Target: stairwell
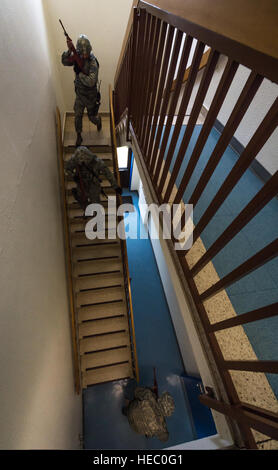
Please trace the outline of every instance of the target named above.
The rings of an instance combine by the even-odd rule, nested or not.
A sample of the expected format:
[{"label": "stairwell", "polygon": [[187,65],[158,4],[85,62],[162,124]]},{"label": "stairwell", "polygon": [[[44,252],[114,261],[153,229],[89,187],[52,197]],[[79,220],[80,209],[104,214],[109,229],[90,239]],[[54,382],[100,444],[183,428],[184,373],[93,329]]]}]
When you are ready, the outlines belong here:
[{"label": "stairwell", "polygon": [[[108,239],[108,228],[105,233],[105,239],[98,239],[90,240],[86,238],[85,227],[90,217],[83,217],[83,212],[74,198],[71,190],[77,184],[67,176],[64,182],[66,209],[71,261],[71,271],[76,337],[81,375],[81,384],[82,388],[92,385],[130,377],[134,377],[130,329],[125,284],[123,249],[119,237],[112,239]],[[103,128],[99,133],[89,121],[87,115],[83,115],[83,145],[87,146],[91,151],[104,161],[111,171],[115,168],[111,144],[109,115],[102,115]],[[63,161],[69,160],[75,150],[75,142],[74,117],[73,113],[66,113],[64,124],[63,141]],[[116,195],[107,180],[102,180],[102,186],[108,196]],[[106,223],[112,214],[108,212],[108,204],[105,196],[101,194],[101,202],[105,210]]]}]

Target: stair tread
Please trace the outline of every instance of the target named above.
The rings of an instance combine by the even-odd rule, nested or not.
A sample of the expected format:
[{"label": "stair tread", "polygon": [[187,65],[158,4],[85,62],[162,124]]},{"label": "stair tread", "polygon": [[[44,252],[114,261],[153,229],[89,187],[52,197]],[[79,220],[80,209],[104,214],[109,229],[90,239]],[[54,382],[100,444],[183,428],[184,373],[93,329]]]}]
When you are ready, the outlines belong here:
[{"label": "stair tread", "polygon": [[[96,145],[109,146],[111,145],[110,124],[110,117],[106,115],[102,115],[102,130],[97,132],[97,127],[92,123],[90,122],[86,113],[84,113],[82,122],[83,126],[82,139],[83,137],[82,145],[87,146]],[[64,131],[64,138],[63,143],[65,147],[70,146],[75,146],[76,140],[76,134],[74,120],[75,120],[74,113],[66,112],[66,117]]]},{"label": "stair tread", "polygon": [[[73,188],[77,187],[77,185],[75,181],[74,182],[73,177],[69,176],[65,176],[65,184],[66,190],[70,190]],[[106,188],[111,188],[115,193],[115,191],[111,186],[110,182],[106,178],[102,178],[101,185],[101,187],[105,189]]]},{"label": "stair tread", "polygon": [[110,303],[97,305],[92,305],[78,308],[78,318],[79,322],[103,318],[110,318],[114,316],[123,315],[126,313],[126,307],[125,302],[121,301],[121,302]]},{"label": "stair tread", "polygon": [[[84,212],[83,209],[81,209],[78,203],[70,203],[72,204],[68,204],[68,215],[70,218],[74,217],[83,216]],[[110,203],[109,207],[104,205],[103,207],[102,202],[101,204],[104,209],[105,214],[109,214],[116,215],[117,211],[116,207],[112,207]]]},{"label": "stair tread", "polygon": [[[74,207],[79,207],[79,205],[75,198],[70,190],[67,190],[66,195],[66,199],[68,207],[72,205]],[[108,201],[106,197],[101,193],[100,196],[102,206],[103,205],[107,205],[108,203]]]},{"label": "stair tread", "polygon": [[130,345],[130,340],[128,332],[124,331],[125,332],[120,332],[95,336],[90,337],[81,339],[79,343],[80,345],[80,354],[82,354],[95,351],[111,349],[122,346]]},{"label": "stair tread", "polygon": [[72,250],[72,257],[73,261],[102,258],[117,257],[121,257],[121,249],[119,244],[115,244],[111,245],[103,244],[105,245],[95,246],[94,245],[90,246],[74,247]]},{"label": "stair tread", "polygon": [[[104,153],[98,152],[93,152],[94,155],[103,160],[105,164],[109,167],[113,167],[113,161],[112,154],[109,152],[102,152]],[[66,149],[64,153],[64,160],[65,162],[69,160],[72,157],[75,152],[75,150],[71,149]]]},{"label": "stair tread", "polygon": [[87,238],[85,232],[76,232],[78,233],[73,233],[71,237],[71,243],[72,247],[76,247],[79,245],[83,245],[98,246],[106,244],[108,245],[119,244],[121,240],[117,237],[118,238],[111,238],[109,239],[108,237],[104,238],[99,238],[91,239]]},{"label": "stair tread", "polygon": [[89,336],[110,333],[120,331],[128,331],[128,321],[126,316],[121,317],[114,317],[105,319],[97,320],[90,321],[81,323],[79,326],[79,339]]},{"label": "stair tread", "polygon": [[130,363],[126,363],[122,364],[119,364],[91,370],[82,373],[82,385],[85,389],[87,386],[110,381],[124,379],[124,378],[133,377],[132,367]]},{"label": "stair tread", "polygon": [[100,273],[122,272],[122,262],[121,258],[109,258],[105,259],[93,260],[78,262],[74,263],[73,268],[73,273],[75,277],[78,276]]},{"label": "stair tread", "polygon": [[102,303],[115,301],[124,300],[125,296],[124,288],[121,286],[117,287],[109,287],[101,289],[95,289],[87,291],[78,292],[76,295],[76,303],[77,307]]},{"label": "stair tread", "polygon": [[[86,227],[86,235],[88,239],[94,239],[95,237],[94,231],[95,223],[91,224],[92,216],[79,216],[77,217],[69,217],[69,221],[71,233],[73,233],[78,230],[79,231],[81,230],[85,232]],[[99,233],[104,233],[109,230],[111,232],[117,234],[117,228],[118,224],[117,219],[114,215],[105,215],[105,224],[103,228],[100,221],[97,227]]]},{"label": "stair tread", "polygon": [[102,287],[115,286],[124,286],[124,279],[123,274],[117,272],[115,273],[106,273],[83,277],[74,279],[74,283],[75,291],[80,291],[86,289],[90,289]]},{"label": "stair tread", "polygon": [[87,369],[109,365],[114,365],[118,363],[124,362],[128,362],[131,360],[131,356],[130,347],[122,347],[105,351],[101,351],[87,354],[83,355],[81,359],[81,370],[84,371]]},{"label": "stair tread", "polygon": [[[76,183],[75,183],[72,181],[65,181],[66,197],[67,199],[71,197],[72,197],[72,188],[76,187]],[[105,192],[106,195],[115,196],[115,190],[110,186],[110,182],[109,185],[108,185],[103,188]],[[107,201],[107,198],[101,193],[100,197],[101,201]]]}]

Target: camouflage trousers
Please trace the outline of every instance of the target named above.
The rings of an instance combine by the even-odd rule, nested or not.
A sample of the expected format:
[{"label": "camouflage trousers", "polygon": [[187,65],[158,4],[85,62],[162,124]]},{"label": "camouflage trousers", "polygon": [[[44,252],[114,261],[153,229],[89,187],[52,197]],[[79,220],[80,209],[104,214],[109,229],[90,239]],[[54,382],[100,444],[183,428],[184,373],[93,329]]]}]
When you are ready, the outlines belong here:
[{"label": "camouflage trousers", "polygon": [[72,193],[77,202],[78,202],[83,210],[85,210],[87,206],[88,205],[94,203],[100,203],[100,197],[101,189],[94,185],[87,191],[83,194],[78,184],[77,188],[72,188]]},{"label": "camouflage trousers", "polygon": [[85,108],[87,108],[88,116],[89,120],[96,125],[98,124],[99,120],[98,114],[96,112],[96,107],[97,91],[96,91],[88,96],[82,95],[76,91],[76,98],[74,106],[75,118],[75,128],[77,133],[82,133],[82,120]]}]

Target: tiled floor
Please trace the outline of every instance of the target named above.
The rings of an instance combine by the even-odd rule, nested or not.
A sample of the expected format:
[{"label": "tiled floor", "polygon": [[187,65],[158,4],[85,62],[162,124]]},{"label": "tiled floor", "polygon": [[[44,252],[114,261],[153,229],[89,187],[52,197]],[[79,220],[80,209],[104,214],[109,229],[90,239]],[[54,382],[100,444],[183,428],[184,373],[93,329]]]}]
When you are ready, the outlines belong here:
[{"label": "tiled floor", "polygon": [[[278,199],[274,198],[233,240],[212,260],[220,279],[254,254],[276,238],[278,233]],[[237,314],[243,313],[278,301],[278,262],[276,258],[226,289],[228,295]],[[261,188],[264,184],[252,170],[247,170],[202,234],[201,238],[207,250],[217,238]],[[258,322],[249,324],[244,327],[253,348],[259,359],[278,359],[278,316]],[[238,156],[232,148],[228,147],[220,163],[216,169],[203,194],[194,210],[194,223],[196,224],[237,160]],[[184,196],[184,202],[190,196],[210,155],[219,137],[218,131],[212,130],[207,143]],[[269,375],[268,379],[277,397],[278,395],[278,376]],[[187,156],[190,154],[200,130],[201,126],[197,126],[189,146]],[[179,179],[187,164],[188,158],[184,158],[184,167],[180,173]]]}]

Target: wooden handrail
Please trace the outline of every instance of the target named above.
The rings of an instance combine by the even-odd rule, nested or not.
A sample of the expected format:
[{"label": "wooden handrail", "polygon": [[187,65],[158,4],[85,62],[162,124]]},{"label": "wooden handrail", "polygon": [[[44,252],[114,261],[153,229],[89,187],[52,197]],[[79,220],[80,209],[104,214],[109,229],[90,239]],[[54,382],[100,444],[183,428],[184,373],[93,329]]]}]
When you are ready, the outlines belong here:
[{"label": "wooden handrail", "polygon": [[[132,137],[132,141],[139,151],[139,157],[148,172],[155,198],[160,204],[170,202],[179,205],[192,181],[191,196],[187,196],[187,203],[196,205],[210,182],[231,140],[245,116],[264,80],[268,79],[278,84],[278,56],[270,55],[270,51],[260,49],[255,43],[240,42],[241,28],[238,37],[229,37],[223,16],[223,30],[214,30],[209,23],[209,15],[205,25],[190,17],[192,12],[187,11],[185,16],[176,8],[191,4],[192,0],[154,0],[150,3],[140,0],[134,12],[133,30],[125,49],[115,88],[115,101],[117,125],[124,111],[128,107],[127,121]],[[184,275],[210,348],[230,406],[236,409],[240,404],[239,392],[231,371],[237,370],[263,374],[278,373],[278,361],[250,360],[242,356],[240,361],[225,361],[222,345],[217,338],[216,331],[275,316],[277,312],[276,304],[263,308],[255,308],[245,314],[212,324],[205,302],[218,293],[278,255],[278,238],[246,260],[242,260],[238,266],[221,279],[216,278],[212,286],[201,292],[195,277],[267,203],[275,197],[276,179],[274,175],[239,214],[197,263],[191,268],[186,256],[188,250],[177,252],[181,269]],[[273,97],[273,103],[260,122],[252,137],[216,193],[193,230],[193,244],[195,243],[237,184],[275,130],[278,122],[278,101]],[[219,112],[233,83],[239,66],[244,66],[252,70],[242,84],[242,90],[234,105],[230,107],[230,113],[220,136],[196,182],[192,177]],[[189,145],[210,84],[213,79],[220,56],[226,56],[228,60],[216,89],[204,123],[195,144],[189,150]],[[248,448],[256,448],[255,437],[252,432],[252,422],[236,418],[239,431]],[[267,4],[277,24],[278,10],[272,0],[254,0],[254,25],[258,22]],[[232,11],[226,0],[217,1],[209,7],[215,15],[214,6],[221,9],[227,21],[227,11]],[[179,145],[178,140],[191,97],[194,97],[189,119]],[[245,22],[243,13],[251,1],[241,2],[240,17],[232,18],[231,22],[239,24]],[[205,66],[195,97],[193,91],[198,71]],[[263,22],[274,34],[272,19],[264,14]],[[270,388],[267,393],[275,411],[275,405]],[[194,0],[198,4],[208,5],[208,0]],[[257,26],[252,33],[261,41]],[[178,116],[171,136],[174,114]],[[179,222],[185,225],[184,210]],[[188,59],[193,54],[191,66],[187,68]],[[183,170],[183,163],[188,152],[187,165]],[[186,33],[186,40],[182,41],[182,34]],[[210,48],[204,55],[205,46]],[[232,3],[233,10],[238,0]],[[174,89],[172,99],[169,92]],[[196,48],[192,43],[197,40]],[[182,87],[183,79],[187,83]],[[228,8],[223,10],[223,4]],[[178,111],[177,104],[180,98]]]},{"label": "wooden handrail", "polygon": [[[137,353],[136,345],[135,330],[133,309],[131,291],[130,276],[128,262],[127,250],[126,243],[125,239],[121,241],[123,258],[123,262],[125,269],[126,273],[126,279],[128,291],[128,298],[129,304],[131,325],[133,346],[134,359],[134,363],[136,379],[137,383],[139,383],[139,373]],[[119,187],[120,185],[120,177],[118,165],[117,154],[117,145],[116,138],[115,121],[113,104],[113,100],[112,89],[110,85],[109,90],[109,98],[111,121],[111,126],[112,142],[114,162],[117,180]],[[122,199],[120,195],[119,198],[120,204],[122,204]]]},{"label": "wooden handrail", "polygon": [[[278,9],[278,2],[274,0],[236,0],[215,0],[212,5],[211,0],[152,0],[148,2],[141,0],[137,2],[133,0],[133,9],[136,5],[141,8],[145,8],[169,22],[171,17],[177,27],[182,28],[182,22],[186,22],[187,33],[197,37],[208,45],[231,57],[251,69],[255,63],[257,71],[271,80],[277,82],[277,74],[272,69],[276,67],[274,59],[278,59],[278,38],[277,31]],[[133,12],[131,11],[116,71],[114,84],[116,82],[120,69],[132,25]]]},{"label": "wooden handrail", "polygon": [[[203,55],[200,63],[198,71],[202,70],[206,65],[207,65],[211,49],[210,47]],[[185,71],[182,83],[185,83],[188,79],[191,68],[191,64]],[[171,92],[174,91],[174,90],[176,86],[176,80],[174,80],[172,85]]]},{"label": "wooden handrail", "polygon": [[71,331],[73,351],[74,378],[75,386],[75,390],[77,394],[80,394],[80,371],[78,350],[77,343],[77,336],[74,303],[74,295],[71,265],[72,267],[71,254],[69,232],[69,227],[67,214],[66,197],[66,191],[64,177],[64,164],[63,155],[62,132],[60,112],[58,107],[56,107],[57,142],[58,151],[60,186],[61,195],[62,201],[63,221],[65,241],[65,251],[66,263],[67,279],[69,300],[69,304],[71,323]]},{"label": "wooden handrail", "polygon": [[214,0],[212,3],[211,0],[150,0],[149,2],[139,1],[138,6],[142,7],[146,4],[152,5],[162,10],[210,30],[270,56],[278,58],[278,37],[277,32],[278,2],[275,0],[232,0]]},{"label": "wooden handrail", "polygon": [[215,410],[225,414],[231,418],[246,425],[247,424],[252,428],[266,435],[271,437],[276,440],[278,439],[278,431],[277,414],[276,417],[273,413],[248,404],[241,403],[237,406],[233,406],[210,397],[206,395],[200,395],[199,398],[201,403]]}]

